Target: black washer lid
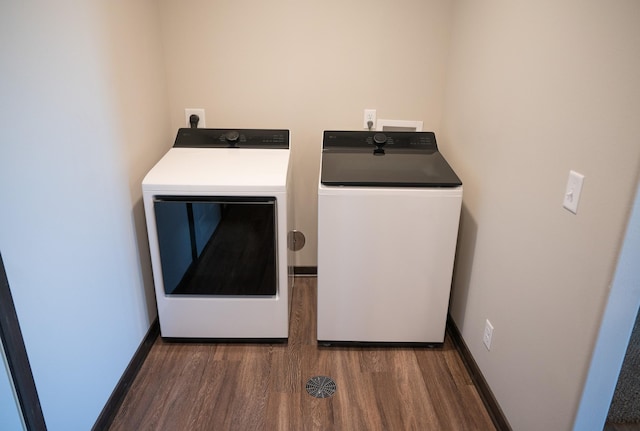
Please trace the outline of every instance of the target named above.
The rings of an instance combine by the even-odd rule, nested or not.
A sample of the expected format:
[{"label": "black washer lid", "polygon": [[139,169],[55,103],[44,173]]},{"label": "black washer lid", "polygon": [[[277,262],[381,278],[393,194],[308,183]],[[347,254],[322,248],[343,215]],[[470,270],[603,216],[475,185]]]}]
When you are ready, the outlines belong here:
[{"label": "black washer lid", "polygon": [[254,148],[285,149],[289,149],[289,130],[267,129],[217,129],[195,128],[179,128],[173,147],[194,148]]},{"label": "black washer lid", "polygon": [[434,132],[380,132],[358,131],[324,131],[321,178],[321,184],[336,186],[404,187],[454,187],[461,186],[462,182],[438,150]]}]

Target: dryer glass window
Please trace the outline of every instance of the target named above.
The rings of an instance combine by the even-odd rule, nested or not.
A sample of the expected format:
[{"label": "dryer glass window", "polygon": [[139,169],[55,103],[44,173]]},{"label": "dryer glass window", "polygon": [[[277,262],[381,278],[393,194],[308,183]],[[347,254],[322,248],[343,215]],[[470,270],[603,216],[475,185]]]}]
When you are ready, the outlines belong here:
[{"label": "dryer glass window", "polygon": [[194,197],[156,196],[154,200],[154,206],[164,288],[167,295],[195,295],[256,296],[275,295],[277,287],[276,238],[276,199],[271,197]]}]

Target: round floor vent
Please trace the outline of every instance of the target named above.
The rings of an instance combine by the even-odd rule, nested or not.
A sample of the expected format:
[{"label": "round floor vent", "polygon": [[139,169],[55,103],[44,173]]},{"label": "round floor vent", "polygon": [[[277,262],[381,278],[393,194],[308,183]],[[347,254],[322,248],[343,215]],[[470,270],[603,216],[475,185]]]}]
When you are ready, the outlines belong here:
[{"label": "round floor vent", "polygon": [[310,395],[316,398],[327,398],[332,396],[335,392],[337,388],[336,384],[331,378],[324,376],[316,376],[308,380],[306,384],[306,389],[309,394]]}]

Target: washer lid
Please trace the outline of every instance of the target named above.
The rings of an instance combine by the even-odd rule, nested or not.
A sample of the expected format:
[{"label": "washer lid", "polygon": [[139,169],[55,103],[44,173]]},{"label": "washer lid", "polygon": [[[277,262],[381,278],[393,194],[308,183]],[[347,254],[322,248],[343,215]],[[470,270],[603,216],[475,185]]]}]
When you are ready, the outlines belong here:
[{"label": "washer lid", "polygon": [[325,131],[323,142],[321,183],[326,185],[341,186],[402,187],[457,187],[463,184],[438,150],[434,132],[385,132]]}]

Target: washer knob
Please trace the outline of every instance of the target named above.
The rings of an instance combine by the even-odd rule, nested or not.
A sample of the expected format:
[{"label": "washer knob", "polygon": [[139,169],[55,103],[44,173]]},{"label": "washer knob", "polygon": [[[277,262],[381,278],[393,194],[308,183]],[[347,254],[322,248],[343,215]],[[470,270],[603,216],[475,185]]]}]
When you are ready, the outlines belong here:
[{"label": "washer knob", "polygon": [[237,142],[240,136],[239,132],[235,131],[229,131],[231,132],[226,133],[225,137],[226,141],[231,142]]},{"label": "washer knob", "polygon": [[374,142],[379,145],[385,144],[387,140],[387,136],[383,133],[376,133],[373,138]]}]

